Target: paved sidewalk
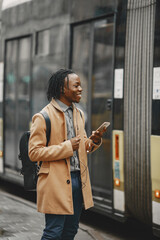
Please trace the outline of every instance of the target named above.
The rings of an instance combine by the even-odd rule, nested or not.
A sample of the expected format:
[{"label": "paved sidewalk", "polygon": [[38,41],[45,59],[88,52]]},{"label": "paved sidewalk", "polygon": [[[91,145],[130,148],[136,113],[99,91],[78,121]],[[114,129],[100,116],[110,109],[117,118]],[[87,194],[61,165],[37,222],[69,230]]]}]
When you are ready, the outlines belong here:
[{"label": "paved sidewalk", "polygon": [[[2,191],[0,191],[0,239],[11,240],[40,240],[44,226],[44,215],[40,213],[37,212],[35,204],[18,197],[16,197],[12,195]],[[77,236],[76,234],[75,240],[90,240],[97,239],[92,235],[92,231],[94,235],[94,230],[80,223],[80,227]]]}]

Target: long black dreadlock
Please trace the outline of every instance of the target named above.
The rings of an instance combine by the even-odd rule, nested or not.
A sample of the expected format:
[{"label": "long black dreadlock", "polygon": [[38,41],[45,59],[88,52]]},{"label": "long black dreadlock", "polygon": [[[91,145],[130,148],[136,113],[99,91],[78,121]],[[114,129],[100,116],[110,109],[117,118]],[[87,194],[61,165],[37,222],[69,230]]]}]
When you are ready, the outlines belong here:
[{"label": "long black dreadlock", "polygon": [[61,69],[59,70],[51,76],[51,77],[48,82],[47,98],[49,102],[52,98],[60,99],[58,98],[60,98],[61,90],[63,94],[64,90],[64,84],[66,76],[67,78],[67,85],[69,85],[69,81],[68,74],[70,74],[75,73],[70,69]]}]

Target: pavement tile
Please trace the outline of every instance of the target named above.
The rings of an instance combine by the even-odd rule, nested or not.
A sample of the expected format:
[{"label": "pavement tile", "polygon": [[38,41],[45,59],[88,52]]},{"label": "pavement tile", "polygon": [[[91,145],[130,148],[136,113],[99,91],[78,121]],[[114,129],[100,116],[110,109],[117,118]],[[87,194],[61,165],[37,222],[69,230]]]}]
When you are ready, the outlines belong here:
[{"label": "pavement tile", "polygon": [[[36,208],[36,204],[30,202],[2,191],[0,191],[0,239],[5,240],[40,240],[43,231],[44,225],[44,215],[40,213],[37,212]],[[88,231],[85,227],[80,224],[80,229],[79,227],[78,233],[75,238],[75,240],[91,240],[95,239]]]}]

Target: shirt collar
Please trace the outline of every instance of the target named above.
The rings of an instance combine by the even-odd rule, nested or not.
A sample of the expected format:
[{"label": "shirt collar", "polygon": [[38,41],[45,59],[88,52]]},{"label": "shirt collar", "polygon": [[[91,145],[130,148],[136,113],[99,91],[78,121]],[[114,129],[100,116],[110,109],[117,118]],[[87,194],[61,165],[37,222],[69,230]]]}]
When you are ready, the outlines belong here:
[{"label": "shirt collar", "polygon": [[65,104],[61,101],[59,99],[55,99],[55,100],[58,104],[64,113],[67,109],[68,111],[68,108],[72,108],[73,110],[73,106],[71,106],[73,105],[69,106]]}]

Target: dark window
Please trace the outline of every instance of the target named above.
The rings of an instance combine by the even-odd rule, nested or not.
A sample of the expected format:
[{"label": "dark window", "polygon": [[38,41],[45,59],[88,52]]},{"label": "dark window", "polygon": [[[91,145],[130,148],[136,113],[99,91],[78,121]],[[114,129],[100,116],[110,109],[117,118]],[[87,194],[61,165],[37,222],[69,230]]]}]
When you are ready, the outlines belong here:
[{"label": "dark window", "polygon": [[57,25],[52,28],[37,32],[36,37],[36,55],[41,56],[53,55],[58,54],[64,54],[65,50],[65,42],[67,27],[66,25]]},{"label": "dark window", "polygon": [[5,74],[5,94],[4,98],[5,114],[5,127],[4,131],[5,137],[5,165],[8,167],[13,169],[20,168],[20,162],[18,159],[18,145],[20,137],[24,131],[29,129],[30,113],[30,86],[31,78],[30,74],[31,48],[31,38],[29,37],[20,39],[7,41],[6,44],[6,58],[5,65],[6,63]]},{"label": "dark window", "polygon": [[45,31],[41,31],[37,33],[37,37],[36,42],[37,43],[36,50],[36,54],[39,55],[49,55],[50,39],[50,30],[43,30]]},{"label": "dark window", "polygon": [[[72,46],[71,67],[79,76],[81,80],[83,89],[82,97],[80,105],[84,112],[87,120],[87,131],[89,136],[92,130],[96,130],[104,121],[112,122],[112,100],[113,92],[114,50],[114,16],[105,19],[94,21],[80,25],[74,25],[72,28]],[[100,149],[91,155],[92,160],[89,163],[93,192],[94,196],[101,196],[104,198],[112,198],[112,171],[111,140],[112,126],[110,126],[107,132],[103,137],[103,144]]]}]

